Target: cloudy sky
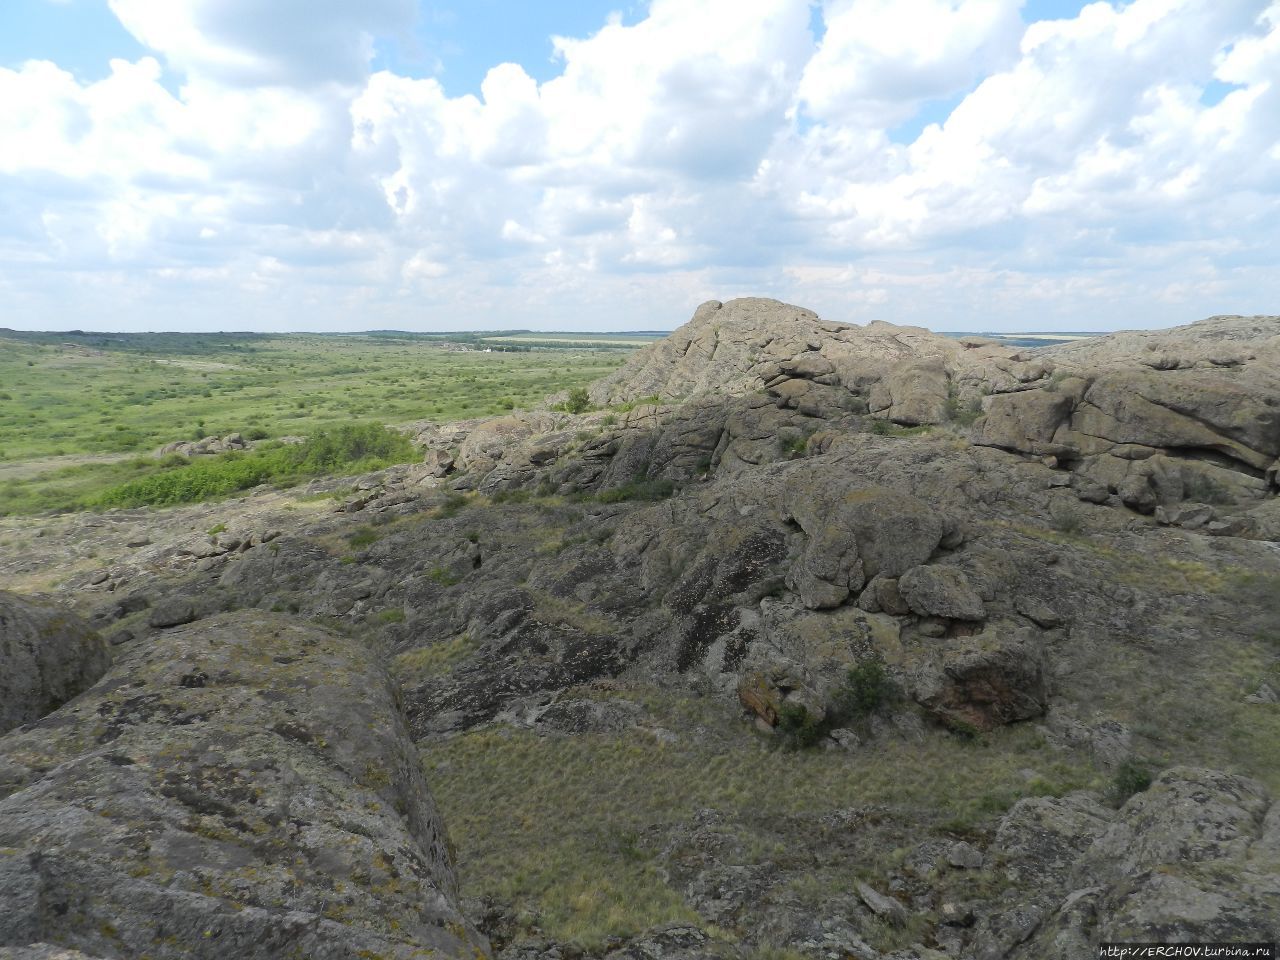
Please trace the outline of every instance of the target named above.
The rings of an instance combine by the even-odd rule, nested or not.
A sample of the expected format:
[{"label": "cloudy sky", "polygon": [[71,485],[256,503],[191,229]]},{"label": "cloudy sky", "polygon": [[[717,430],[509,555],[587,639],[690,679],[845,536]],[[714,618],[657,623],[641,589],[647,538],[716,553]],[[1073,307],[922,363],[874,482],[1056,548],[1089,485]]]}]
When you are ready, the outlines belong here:
[{"label": "cloudy sky", "polygon": [[1102,329],[1174,325],[1217,313],[1280,313],[1280,0],[651,0],[444,0],[1,0],[0,5],[0,327],[103,329],[671,329],[705,299],[764,294],[811,307],[832,320],[912,322],[947,330]]}]

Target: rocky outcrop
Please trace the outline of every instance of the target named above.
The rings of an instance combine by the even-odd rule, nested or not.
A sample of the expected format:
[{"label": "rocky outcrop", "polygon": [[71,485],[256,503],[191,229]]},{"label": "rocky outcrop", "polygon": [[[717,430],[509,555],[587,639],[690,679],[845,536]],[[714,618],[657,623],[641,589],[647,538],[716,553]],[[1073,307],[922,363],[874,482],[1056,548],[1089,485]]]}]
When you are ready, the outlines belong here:
[{"label": "rocky outcrop", "polygon": [[[1008,911],[1031,909],[1035,918],[1010,956],[1068,958],[1102,941],[1217,942],[1274,942],[1280,938],[1280,923],[1274,908],[1280,885],[1280,807],[1259,782],[1213,770],[1177,767],[1164,771],[1147,790],[1135,795],[1114,812],[1087,795],[1021,801],[1001,822],[994,849],[1010,879],[1019,884],[1021,903]],[[975,930],[979,942],[994,948],[1003,926],[999,911]]]},{"label": "rocky outcrop", "polygon": [[107,669],[111,660],[107,645],[84,621],[69,611],[54,604],[0,591],[0,734],[14,727],[37,720],[89,688]]},{"label": "rocky outcrop", "polygon": [[[206,456],[249,449],[252,444],[239,433],[233,433],[223,437],[207,436],[194,441],[176,441],[164,445],[155,452],[155,456],[160,457],[176,454],[184,457]],[[298,438],[284,438],[296,442]]]},{"label": "rocky outcrop", "polygon": [[[446,788],[483,902],[472,911],[508,958],[734,956],[769,947],[811,958],[1083,956],[1102,939],[1214,938],[1266,927],[1275,889],[1274,757],[1268,752],[1280,570],[1273,451],[1269,354],[1230,334],[1247,326],[1265,341],[1270,320],[1220,320],[1196,332],[1186,355],[1132,348],[1124,334],[1045,353],[881,323],[852,328],[770,300],[705,304],[689,325],[596,386],[596,412],[537,411],[448,426],[422,425],[427,462],[307,489],[341,496],[332,509],[294,508],[251,523],[185,520],[178,535],[156,534],[100,571],[76,573],[72,600],[94,615],[128,657],[93,692],[0,744],[0,876],[23,949],[42,941],[106,957],[126,953],[98,924],[148,945],[164,929],[218,929],[224,944],[294,944],[351,955],[466,949],[437,840],[407,739],[413,737]],[[558,942],[546,929],[613,906],[557,887],[578,869],[628,877],[674,926],[584,946]],[[1257,779],[1184,767],[1122,804],[1154,757],[1231,765]],[[533,842],[538,875],[484,847],[493,806],[497,834]],[[689,819],[666,794],[686,785],[630,775],[655,755],[693,785]],[[64,935],[49,913],[100,887],[111,892]],[[544,811],[573,809],[571,829]]]},{"label": "rocky outcrop", "polygon": [[412,957],[427,951],[470,958],[485,945],[464,923],[455,903],[455,881],[448,843],[397,706],[397,694],[371,651],[335,634],[270,614],[244,613],[218,617],[166,634],[164,643],[132,647],[90,696],[0,743],[0,945],[54,944],[105,956],[273,958],[294,955],[323,958]]}]

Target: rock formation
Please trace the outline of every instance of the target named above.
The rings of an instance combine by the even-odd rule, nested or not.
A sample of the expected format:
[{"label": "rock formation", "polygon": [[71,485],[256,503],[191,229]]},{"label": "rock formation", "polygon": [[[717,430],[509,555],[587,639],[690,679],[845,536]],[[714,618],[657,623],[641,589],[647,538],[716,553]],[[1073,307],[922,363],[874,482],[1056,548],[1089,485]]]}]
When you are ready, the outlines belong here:
[{"label": "rock formation", "polygon": [[373,653],[332,633],[267,614],[240,612],[164,634],[164,642],[132,647],[88,696],[5,740],[0,775],[0,944],[56,943],[102,957],[413,957],[428,949],[450,956],[469,956],[484,945],[458,914],[448,843],[398,710],[396,693]]}]

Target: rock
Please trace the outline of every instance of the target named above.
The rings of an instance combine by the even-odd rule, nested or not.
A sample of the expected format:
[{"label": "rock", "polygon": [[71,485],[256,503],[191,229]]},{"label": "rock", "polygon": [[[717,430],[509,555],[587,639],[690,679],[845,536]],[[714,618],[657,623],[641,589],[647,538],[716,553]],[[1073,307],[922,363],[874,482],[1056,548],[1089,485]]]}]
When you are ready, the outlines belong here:
[{"label": "rock", "polygon": [[912,686],[913,695],[919,703],[946,724],[967,731],[992,729],[996,726],[1037,717],[1045,712],[1047,700],[1047,682],[1043,656],[1031,642],[987,632],[976,636],[962,645],[935,653],[932,659],[918,670]]},{"label": "rock", "polygon": [[1280,917],[1274,909],[1280,886],[1280,818],[1268,792],[1260,783],[1217,771],[1183,767],[1164,770],[1148,790],[1129,798],[1106,830],[1090,844],[1065,880],[1074,889],[1044,922],[1023,957],[1043,956],[1049,944],[1064,948],[1116,940],[1172,942],[1211,941],[1274,941],[1280,932]]},{"label": "rock", "polygon": [[1270,466],[1280,449],[1280,411],[1253,390],[1221,375],[1194,373],[1171,374],[1133,369],[1106,373],[1094,380],[1071,419],[1071,432],[1120,444],[1129,443],[1165,449],[1211,450],[1260,471]]},{"label": "rock", "polygon": [[1280,702],[1280,695],[1271,687],[1267,683],[1263,682],[1253,694],[1248,695],[1244,698],[1244,702],[1257,704],[1260,703],[1276,703]]},{"label": "rock", "polygon": [[111,661],[108,645],[77,616],[48,602],[0,591],[0,733],[39,719],[92,686],[106,671]]},{"label": "rock", "polygon": [[1056,432],[1067,421],[1078,398],[1066,392],[1040,389],[993,396],[986,405],[985,417],[981,420],[974,437],[974,443],[1036,455],[1055,454],[1062,452],[1063,446],[1054,442]]},{"label": "rock", "polygon": [[1121,810],[1119,821],[1089,850],[1091,860],[1111,862],[1124,877],[1162,865],[1215,860],[1243,860],[1251,844],[1258,838],[1260,824],[1270,805],[1270,796],[1261,783],[1211,770],[1177,767],[1163,771],[1146,791],[1134,795]]},{"label": "rock", "polygon": [[929,565],[914,567],[904,572],[898,582],[898,589],[903,600],[913,613],[923,616],[933,616],[959,620],[982,621],[986,614],[982,599],[974,590],[966,574],[957,567]]},{"label": "rock", "polygon": [[187,624],[192,622],[199,618],[200,614],[197,603],[191,599],[180,597],[170,597],[162,600],[153,608],[148,618],[148,625],[154,628],[167,628]]},{"label": "rock", "polygon": [[879,576],[893,578],[928,558],[941,542],[946,526],[942,517],[913,495],[881,487],[859,487],[845,483],[832,489],[830,471],[809,469],[789,477],[785,494],[788,513],[809,537],[805,550],[788,575],[788,582],[811,610],[839,606],[852,592],[861,591],[868,578]]},{"label": "rock", "polygon": [[1064,882],[1086,850],[1111,827],[1114,813],[1086,794],[1072,794],[1061,798],[1040,797],[1020,799],[1001,820],[989,855],[998,862],[1004,861],[1007,878],[1015,884]]},{"label": "rock", "polygon": [[856,881],[855,888],[859,897],[866,906],[876,915],[883,918],[896,925],[900,925],[906,922],[906,910],[900,902],[890,897],[882,895],[869,885],[861,881]]},{"label": "rock", "polygon": [[963,840],[952,845],[947,854],[947,862],[952,866],[959,869],[978,870],[983,866],[984,860],[982,852]]},{"label": "rock", "polygon": [[1079,500],[1096,504],[1104,504],[1110,499],[1110,491],[1106,485],[1090,479],[1082,474],[1072,474],[1072,488]]},{"label": "rock", "polygon": [[1042,628],[1051,629],[1061,626],[1066,620],[1049,606],[1033,597],[1024,594],[1020,594],[1014,597],[1015,609]]},{"label": "rock", "polygon": [[909,426],[940,423],[947,419],[948,378],[940,360],[930,360],[925,362],[895,367],[889,370],[871,391],[869,400],[870,410],[874,413],[881,413],[892,421]]},{"label": "rock", "polygon": [[9,762],[0,780],[0,944],[45,942],[112,956],[273,958],[292,955],[325,958],[440,956],[471,957],[488,946],[467,926],[457,907],[453,869],[444,835],[391,686],[375,655],[356,641],[255,611],[222,616],[174,631],[155,644],[132,647],[78,710],[64,709],[34,730],[11,734],[1,742]]},{"label": "rock", "polygon": [[1206,525],[1215,515],[1213,507],[1205,504],[1189,503],[1172,507],[1158,506],[1155,510],[1155,520],[1162,525],[1175,525],[1190,529],[1197,529]]}]

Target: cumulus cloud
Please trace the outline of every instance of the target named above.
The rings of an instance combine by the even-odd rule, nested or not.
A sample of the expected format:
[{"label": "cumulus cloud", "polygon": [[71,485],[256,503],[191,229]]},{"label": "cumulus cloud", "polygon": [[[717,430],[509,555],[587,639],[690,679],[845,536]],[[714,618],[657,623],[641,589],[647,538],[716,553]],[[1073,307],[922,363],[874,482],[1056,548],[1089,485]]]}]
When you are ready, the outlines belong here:
[{"label": "cumulus cloud", "polygon": [[358,83],[365,77],[373,52],[374,36],[406,32],[417,18],[414,0],[274,0],[270,3],[239,0],[107,0],[112,11],[128,31],[145,46],[161,53],[169,64],[186,75],[235,86],[308,85],[324,82]]},{"label": "cumulus cloud", "polygon": [[[971,328],[1047,324],[1073,328],[1182,322],[1210,312],[1273,309],[1280,285],[1271,267],[1280,201],[1280,3],[1257,0],[1142,0],[1090,3],[1075,17],[1023,25],[1017,0],[825,0],[820,37],[812,35],[807,0],[654,0],[638,23],[607,22],[589,37],[554,39],[560,74],[539,84],[518,63],[494,64],[476,95],[450,97],[437,81],[369,71],[374,39],[406,31],[419,13],[411,0],[252,3],[247,0],[109,0],[121,23],[153,52],[136,62],[114,61],[106,79],[85,84],[52,62],[29,62],[0,72],[0,281],[12,325],[419,326],[653,327],[681,322],[699,299],[757,293],[793,299],[841,319],[883,318]],[[893,143],[888,131],[939,99],[958,105],[909,144]]]}]

